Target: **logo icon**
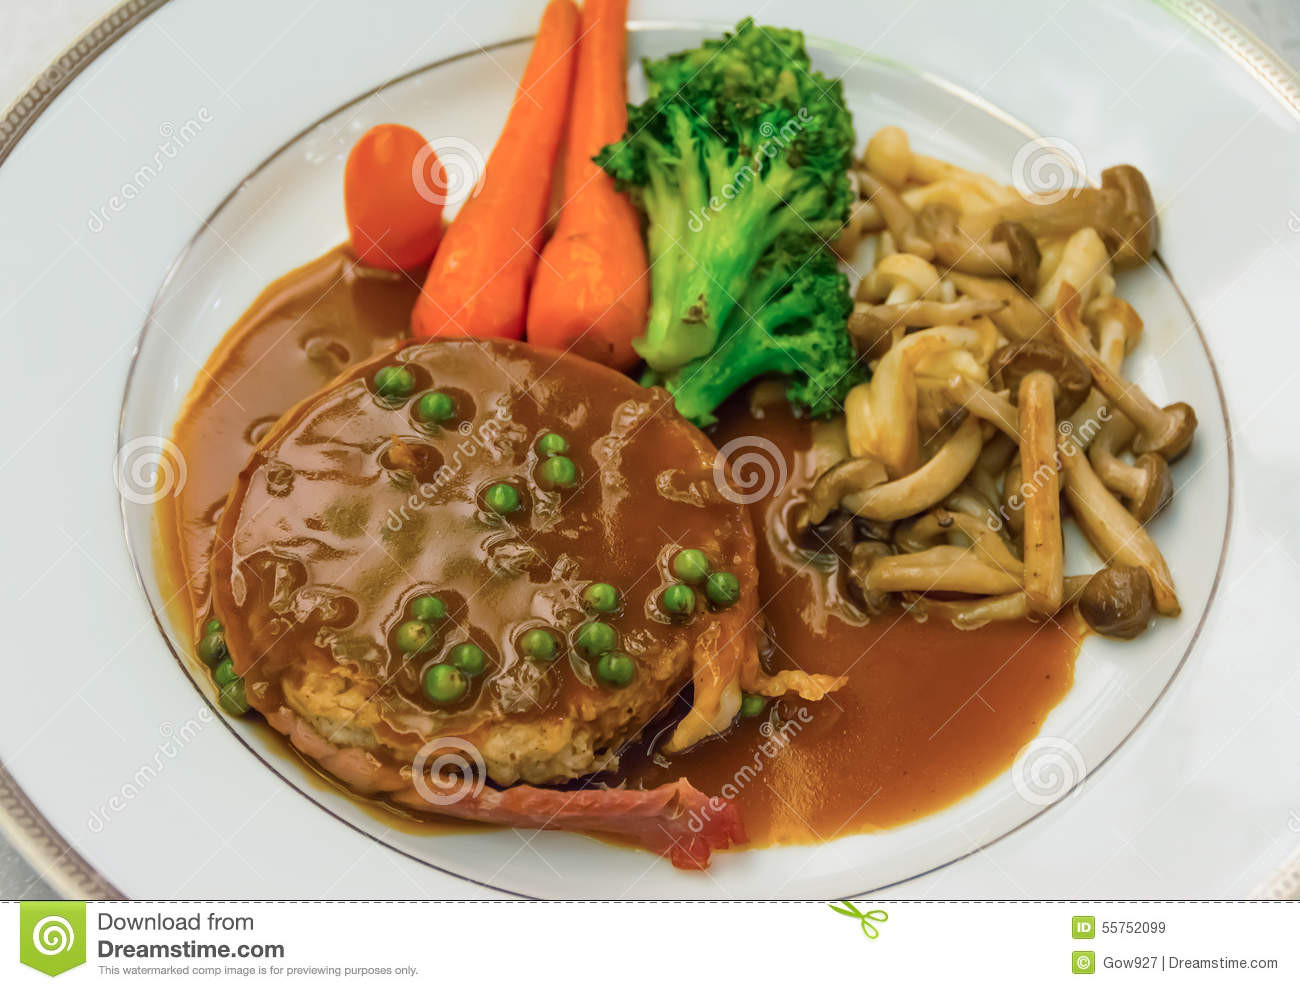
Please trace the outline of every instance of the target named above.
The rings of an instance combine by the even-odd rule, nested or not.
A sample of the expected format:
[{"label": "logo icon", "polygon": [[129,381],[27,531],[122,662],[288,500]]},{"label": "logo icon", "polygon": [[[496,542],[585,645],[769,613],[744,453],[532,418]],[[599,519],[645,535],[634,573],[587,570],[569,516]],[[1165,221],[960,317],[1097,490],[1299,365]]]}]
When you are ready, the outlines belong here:
[{"label": "logo icon", "polygon": [[874,941],[880,933],[876,923],[883,923],[889,919],[888,913],[884,910],[876,909],[864,912],[861,908],[849,901],[838,902],[827,905],[835,912],[859,920],[863,936]]},{"label": "logo icon", "polygon": [[1084,951],[1074,951],[1072,954],[1072,974],[1091,974],[1095,972],[1095,952],[1091,950]]},{"label": "logo icon", "polygon": [[54,977],[86,962],[86,906],[84,902],[49,902],[23,902],[20,907],[20,935],[19,958],[23,964]]},{"label": "logo icon", "polygon": [[1095,916],[1073,916],[1072,921],[1072,938],[1077,939],[1094,939],[1096,934]]}]

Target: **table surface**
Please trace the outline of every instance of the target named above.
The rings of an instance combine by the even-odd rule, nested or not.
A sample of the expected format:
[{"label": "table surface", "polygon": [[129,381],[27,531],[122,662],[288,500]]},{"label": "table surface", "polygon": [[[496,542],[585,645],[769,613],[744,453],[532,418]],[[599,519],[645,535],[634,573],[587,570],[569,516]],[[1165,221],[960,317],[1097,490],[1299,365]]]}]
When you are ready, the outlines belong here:
[{"label": "table surface", "polygon": [[[45,68],[70,42],[116,4],[102,0],[12,0],[0,7],[0,105],[6,105],[20,95],[34,76]],[[1219,6],[1244,24],[1292,64],[1300,66],[1300,5],[1293,0],[1219,0]],[[24,858],[0,836],[0,899],[50,899],[58,896]]]}]

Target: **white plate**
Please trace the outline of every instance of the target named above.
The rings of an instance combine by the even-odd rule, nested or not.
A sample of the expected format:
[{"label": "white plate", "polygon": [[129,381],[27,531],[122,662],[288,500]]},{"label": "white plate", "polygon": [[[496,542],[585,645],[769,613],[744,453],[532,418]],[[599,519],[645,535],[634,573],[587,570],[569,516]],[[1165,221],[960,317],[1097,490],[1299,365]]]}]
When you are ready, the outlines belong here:
[{"label": "white plate", "polygon": [[[1055,808],[990,846],[1043,808],[1007,775],[945,812],[888,833],[718,857],[708,876],[685,875],[645,855],[572,836],[501,833],[430,839],[391,832],[257,739],[226,731],[170,656],[134,579],[115,513],[113,421],[144,316],[157,295],[124,410],[122,440],[163,433],[210,346],[265,283],[341,239],[341,158],[357,133],[383,118],[411,123],[435,140],[489,149],[527,49],[501,42],[530,33],[538,5],[518,3],[438,15],[425,4],[387,4],[390,16],[357,21],[346,4],[320,3],[294,21],[252,3],[228,3],[218,15],[194,3],[171,2],[130,32],[54,101],[0,170],[4,271],[13,293],[0,320],[24,359],[1,402],[20,432],[5,467],[12,552],[5,579],[15,706],[0,727],[0,758],[44,819],[16,830],[51,845],[66,840],[87,860],[75,882],[107,883],[135,896],[483,896],[495,889],[544,896],[838,896],[901,882],[979,849],[975,856],[895,890],[948,896],[1241,895],[1284,853],[1298,769],[1275,754],[1294,748],[1300,694],[1288,658],[1286,605],[1299,589],[1293,501],[1298,456],[1285,397],[1300,349],[1284,331],[1282,300],[1295,277],[1297,119],[1279,76],[1271,93],[1197,32],[1150,5],[1104,5],[1046,13],[1031,3],[1003,5],[1001,29],[958,4],[918,3],[888,26],[848,22],[833,4],[768,4],[760,18],[838,40],[817,45],[821,66],[844,76],[860,135],[885,122],[903,123],[923,148],[1007,178],[1033,126],[1076,147],[1091,170],[1125,159],[1144,168],[1163,207],[1163,254],[1209,343],[1209,353],[1172,285],[1155,269],[1126,277],[1122,289],[1148,321],[1137,374],[1156,396],[1189,399],[1202,417],[1196,447],[1178,466],[1179,498],[1156,534],[1174,569],[1186,612],[1137,644],[1086,643],[1072,691],[1044,726],[1046,763],[1087,780]],[[644,24],[635,36],[638,52],[693,44],[701,30]],[[122,503],[136,556],[147,557],[146,507]],[[710,32],[747,12],[739,2],[710,6]],[[1235,432],[1229,433],[1208,353],[1219,363]],[[679,25],[699,11],[667,2],[654,13]],[[1141,721],[1176,672],[1199,629],[1203,635],[1152,717]],[[1233,546],[1220,573],[1220,555],[1231,523]],[[377,85],[411,74],[377,94],[351,102]]]}]

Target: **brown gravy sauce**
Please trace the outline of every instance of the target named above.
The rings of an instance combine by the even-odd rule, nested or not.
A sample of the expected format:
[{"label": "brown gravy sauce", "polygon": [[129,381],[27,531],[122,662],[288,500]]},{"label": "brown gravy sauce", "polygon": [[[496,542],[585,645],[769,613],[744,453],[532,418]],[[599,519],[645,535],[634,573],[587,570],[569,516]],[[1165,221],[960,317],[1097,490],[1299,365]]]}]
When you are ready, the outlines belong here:
[{"label": "brown gravy sauce", "polygon": [[[765,437],[784,455],[787,484],[750,505],[759,539],[760,594],[770,629],[774,664],[848,677],[848,684],[831,699],[813,704],[792,700],[770,707],[767,717],[743,720],[726,735],[671,760],[650,754],[662,726],[652,725],[615,777],[631,786],[650,787],[685,776],[703,792],[737,802],[754,846],[813,842],[900,824],[944,808],[1005,771],[1072,684],[1074,658],[1085,630],[1072,615],[1058,623],[996,622],[975,631],[958,631],[937,618],[924,622],[900,611],[866,620],[838,592],[835,577],[796,551],[781,520],[792,495],[808,485],[817,472],[810,427],[778,403],[755,412],[744,402],[732,402],[714,431],[717,444],[744,437]],[[340,370],[402,339],[421,279],[361,267],[339,248],[273,282],[234,325],[204,366],[176,424],[174,438],[187,462],[188,480],[182,491],[160,505],[158,555],[161,586],[180,606],[172,617],[181,629],[196,630],[208,611],[207,567],[213,533],[227,492],[264,430],[291,405],[331,381]],[[441,831],[445,827],[382,811],[372,802],[363,802],[390,826]]]}]

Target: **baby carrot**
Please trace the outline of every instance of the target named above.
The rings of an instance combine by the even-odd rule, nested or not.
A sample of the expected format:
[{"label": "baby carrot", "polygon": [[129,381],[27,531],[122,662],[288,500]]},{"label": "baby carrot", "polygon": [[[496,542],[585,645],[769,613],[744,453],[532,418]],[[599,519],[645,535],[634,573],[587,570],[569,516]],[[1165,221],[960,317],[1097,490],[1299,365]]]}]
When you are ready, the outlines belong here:
[{"label": "baby carrot", "polygon": [[536,267],[548,211],[552,171],[568,107],[579,20],[578,9],[571,0],[552,0],[544,11],[534,46],[503,130],[487,162],[479,190],[464,204],[444,236],[412,314],[412,330],[415,337],[459,336],[523,338],[528,290]]},{"label": "baby carrot", "polygon": [[637,211],[592,158],[606,145],[618,140],[626,130],[626,28],[627,0],[585,0],[566,150],[562,212],[555,233],[546,246],[529,301],[526,335],[532,343],[575,352],[615,368],[627,369],[638,361],[631,342],[643,332],[648,308],[649,283],[646,258]]},{"label": "baby carrot", "polygon": [[447,184],[443,167],[423,137],[413,129],[398,124],[381,124],[370,129],[355,143],[348,156],[344,176],[344,202],[352,251],[359,261],[373,267],[400,271],[423,266],[434,256],[442,231],[442,213]]}]

